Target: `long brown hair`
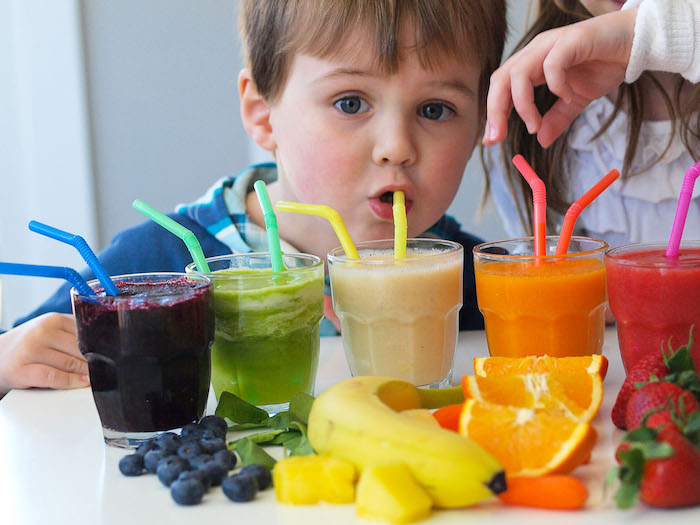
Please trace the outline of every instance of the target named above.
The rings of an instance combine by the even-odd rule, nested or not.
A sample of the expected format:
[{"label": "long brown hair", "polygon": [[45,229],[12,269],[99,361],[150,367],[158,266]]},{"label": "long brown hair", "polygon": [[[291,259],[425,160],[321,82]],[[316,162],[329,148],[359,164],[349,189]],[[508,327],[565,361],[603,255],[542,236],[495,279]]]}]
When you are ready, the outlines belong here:
[{"label": "long brown hair", "polygon": [[[614,105],[614,110],[591,140],[595,140],[607,130],[624,106],[628,115],[628,128],[627,141],[621,174],[622,180],[647,170],[662,158],[675,137],[677,121],[681,140],[693,159],[697,160],[697,146],[700,135],[700,86],[695,86],[681,108],[680,97],[683,80],[679,79],[678,85],[672,94],[668,93],[651,73],[644,73],[639,80],[631,84],[621,84]],[[518,153],[523,155],[545,183],[547,190],[547,221],[550,228],[555,226],[556,214],[563,215],[571,203],[567,201],[565,191],[567,184],[564,161],[569,134],[568,130],[555,140],[549,148],[542,148],[537,141],[536,135],[529,134],[524,123],[514,110],[508,119],[508,134],[501,146],[501,157],[506,170],[506,179],[517,206],[520,219],[525,230],[532,234],[533,220],[532,200],[525,197],[530,194],[530,188],[511,163],[511,158]],[[659,91],[669,112],[672,130],[663,154],[653,163],[633,173],[631,167],[637,148],[646,103],[639,83],[645,80],[651,82]],[[592,17],[578,0],[539,0],[539,10],[537,19],[516,47],[514,53],[526,46],[536,35],[547,30],[568,25]],[[536,106],[542,116],[556,102],[557,97],[543,84],[534,88]],[[484,200],[488,197],[489,183],[487,176],[484,193]],[[486,168],[483,147],[481,153],[482,162]]]}]

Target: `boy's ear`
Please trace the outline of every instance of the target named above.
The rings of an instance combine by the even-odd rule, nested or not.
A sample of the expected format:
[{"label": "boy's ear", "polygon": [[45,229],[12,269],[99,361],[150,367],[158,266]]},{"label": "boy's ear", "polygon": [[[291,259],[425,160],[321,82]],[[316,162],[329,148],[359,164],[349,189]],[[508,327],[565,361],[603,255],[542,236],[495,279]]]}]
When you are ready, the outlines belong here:
[{"label": "boy's ear", "polygon": [[274,139],[270,122],[270,107],[260,94],[249,70],[245,68],[240,71],[238,78],[238,87],[240,98],[240,109],[241,117],[244,128],[248,134],[259,146],[268,151],[274,151],[276,148],[276,143]]}]

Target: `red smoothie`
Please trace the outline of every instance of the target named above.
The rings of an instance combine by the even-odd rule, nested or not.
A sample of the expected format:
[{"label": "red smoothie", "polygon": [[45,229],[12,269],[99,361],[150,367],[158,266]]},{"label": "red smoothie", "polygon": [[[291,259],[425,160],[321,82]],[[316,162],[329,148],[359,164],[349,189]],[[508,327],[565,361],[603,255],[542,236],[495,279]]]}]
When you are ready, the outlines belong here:
[{"label": "red smoothie", "polygon": [[674,349],[687,342],[693,325],[694,344],[691,353],[697,370],[700,370],[700,241],[689,241],[681,244],[678,259],[667,259],[665,255],[666,243],[656,243],[629,245],[609,250],[606,254],[606,267],[609,305],[617,322],[618,337],[622,360],[626,371],[630,370],[639,359],[650,354],[659,354],[662,346],[667,350],[669,339]]}]

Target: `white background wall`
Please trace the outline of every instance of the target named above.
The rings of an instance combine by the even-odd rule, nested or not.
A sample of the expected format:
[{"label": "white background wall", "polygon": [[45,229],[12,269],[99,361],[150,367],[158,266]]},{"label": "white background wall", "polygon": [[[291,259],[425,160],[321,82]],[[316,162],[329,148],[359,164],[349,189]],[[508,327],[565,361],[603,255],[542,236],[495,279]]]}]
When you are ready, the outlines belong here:
[{"label": "white background wall", "polygon": [[[25,224],[33,218],[84,236],[96,251],[105,246],[116,232],[143,220],[129,205],[136,197],[164,211],[172,210],[176,204],[197,198],[217,178],[237,171],[252,161],[268,158],[246,136],[239,121],[236,77],[241,65],[236,23],[237,0],[0,0],[0,260],[82,267],[80,258],[68,247],[28,232]],[[480,199],[483,179],[476,153],[467,168],[462,185],[449,211],[461,221],[465,229],[490,240],[505,235],[493,207],[487,207],[481,222],[474,216]],[[30,311],[57,286],[52,280],[0,277],[4,287],[0,327],[7,328],[15,318]],[[511,43],[520,36],[527,20],[528,0],[510,0]]]}]

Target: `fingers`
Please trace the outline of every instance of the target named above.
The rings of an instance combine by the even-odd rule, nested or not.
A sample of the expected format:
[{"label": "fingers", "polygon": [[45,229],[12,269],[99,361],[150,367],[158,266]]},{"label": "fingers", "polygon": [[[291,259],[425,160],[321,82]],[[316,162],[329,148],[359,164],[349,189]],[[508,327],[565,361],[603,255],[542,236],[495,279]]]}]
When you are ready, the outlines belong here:
[{"label": "fingers", "polygon": [[548,147],[561,135],[588,104],[591,100],[574,94],[569,104],[561,99],[557,101],[543,117],[541,126],[536,137],[543,147]]},{"label": "fingers", "polygon": [[33,387],[57,389],[69,389],[82,388],[88,386],[89,382],[87,376],[70,373],[46,364],[33,364],[24,366],[23,373],[24,381],[27,383],[25,387]]},{"label": "fingers", "polygon": [[504,65],[491,76],[487,99],[487,120],[484,135],[482,142],[485,146],[497,143],[501,141],[505,138],[507,130],[507,120],[513,107],[512,104],[509,74]]},{"label": "fingers", "polygon": [[538,132],[541,122],[541,116],[535,104],[534,97],[534,87],[546,82],[542,65],[547,55],[556,41],[556,31],[540,34],[527,46],[513,55],[492,75],[487,98],[487,124],[483,142],[486,146],[499,142],[504,139],[507,131],[507,120],[512,108],[517,111],[530,133]]}]

